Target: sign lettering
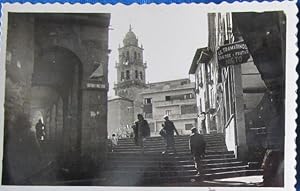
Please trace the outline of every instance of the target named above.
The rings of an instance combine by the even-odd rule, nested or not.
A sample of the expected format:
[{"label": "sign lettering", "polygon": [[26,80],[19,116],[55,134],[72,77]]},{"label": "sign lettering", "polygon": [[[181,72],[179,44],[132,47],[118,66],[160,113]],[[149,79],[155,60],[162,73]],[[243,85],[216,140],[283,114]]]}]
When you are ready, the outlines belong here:
[{"label": "sign lettering", "polygon": [[228,44],[220,47],[217,52],[218,62],[220,66],[225,67],[231,65],[235,65],[245,63],[249,59],[250,55],[246,44],[242,41],[231,44]]}]

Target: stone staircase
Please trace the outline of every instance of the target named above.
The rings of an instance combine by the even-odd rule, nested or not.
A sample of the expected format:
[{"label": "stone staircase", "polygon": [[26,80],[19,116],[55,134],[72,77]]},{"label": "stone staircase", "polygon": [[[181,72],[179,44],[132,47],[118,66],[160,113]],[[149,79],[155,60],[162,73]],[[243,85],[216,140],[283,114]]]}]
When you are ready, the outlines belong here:
[{"label": "stone staircase", "polygon": [[[133,139],[128,138],[119,140],[118,145],[113,152],[108,153],[107,164],[106,162],[105,168],[101,175],[102,179],[102,185],[122,186],[128,186],[132,185],[139,186],[160,186],[175,183],[180,185],[180,182],[189,182],[193,179],[198,180],[200,177],[195,174],[197,174],[192,157],[189,150],[189,143],[188,145],[189,136],[185,135],[175,136],[175,145],[177,152],[176,154],[160,154],[165,148],[164,140],[160,137],[150,137],[145,142],[145,149],[143,155],[141,148],[135,145]],[[225,143],[223,134],[212,134],[204,136],[207,143],[206,152],[206,156],[202,161],[204,165],[204,174],[201,179],[209,180],[242,176],[255,175],[259,175],[263,172],[259,169],[250,169],[248,165],[245,163],[236,159],[233,152],[227,150]]]}]

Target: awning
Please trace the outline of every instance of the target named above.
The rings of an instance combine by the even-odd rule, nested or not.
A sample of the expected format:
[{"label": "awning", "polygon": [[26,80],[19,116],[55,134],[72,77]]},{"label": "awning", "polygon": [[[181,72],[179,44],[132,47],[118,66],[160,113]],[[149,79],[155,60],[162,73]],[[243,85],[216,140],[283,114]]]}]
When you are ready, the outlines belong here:
[{"label": "awning", "polygon": [[205,48],[201,48],[197,49],[193,59],[192,64],[189,70],[189,74],[195,74],[197,67],[199,63],[208,63],[212,57],[212,51],[207,47],[203,47]]}]

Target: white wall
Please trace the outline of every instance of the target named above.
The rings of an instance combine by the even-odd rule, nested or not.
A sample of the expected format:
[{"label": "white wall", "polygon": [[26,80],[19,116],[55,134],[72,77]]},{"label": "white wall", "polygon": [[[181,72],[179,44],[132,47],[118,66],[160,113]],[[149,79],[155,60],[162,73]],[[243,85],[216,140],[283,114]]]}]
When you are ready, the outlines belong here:
[{"label": "white wall", "polygon": [[233,117],[229,123],[225,130],[225,141],[228,151],[234,151],[234,152],[236,156],[236,139],[235,124],[234,125],[235,118]]}]

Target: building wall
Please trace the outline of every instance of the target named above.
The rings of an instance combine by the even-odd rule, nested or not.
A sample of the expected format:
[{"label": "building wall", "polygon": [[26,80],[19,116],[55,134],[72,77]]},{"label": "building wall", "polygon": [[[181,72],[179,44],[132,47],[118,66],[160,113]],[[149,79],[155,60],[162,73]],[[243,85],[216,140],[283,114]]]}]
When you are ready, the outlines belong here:
[{"label": "building wall", "polygon": [[[255,112],[265,93],[266,89],[265,82],[261,79],[261,75],[253,62],[252,57],[245,63],[239,65],[223,67],[218,65],[217,56],[217,51],[220,46],[243,40],[239,34],[233,34],[232,28],[232,15],[229,13],[208,14],[209,28],[210,33],[209,40],[209,48],[213,53],[211,61],[206,65],[210,67],[211,74],[208,75],[212,77],[213,84],[208,86],[209,92],[209,106],[212,108],[216,108],[217,110],[214,114],[216,120],[217,130],[219,132],[225,132],[226,140],[229,149],[234,148],[232,143],[236,144],[238,150],[236,151],[238,155],[246,152],[248,146],[247,141],[247,136],[248,128],[254,123],[249,120],[248,113]],[[233,128],[236,132],[233,135]],[[255,119],[251,120],[260,120],[259,118]],[[236,121],[233,124],[232,121]],[[236,139],[232,136],[236,136]]]},{"label": "building wall", "polygon": [[263,97],[266,90],[266,87],[264,82],[261,77],[261,75],[259,72],[252,59],[251,59],[246,63],[241,65],[242,75],[243,94],[244,98],[245,106],[245,111],[246,113],[256,108],[261,101]]},{"label": "building wall", "polygon": [[[21,107],[22,112],[29,114],[33,103],[31,99],[36,99],[32,95],[32,88],[38,86],[41,81],[32,79],[35,75],[35,66],[46,61],[41,58],[48,53],[50,49],[55,51],[65,59],[65,52],[71,53],[72,57],[77,59],[80,64],[80,71],[75,76],[81,79],[76,82],[77,89],[76,93],[65,95],[50,107],[43,107],[39,108],[44,116],[46,123],[55,125],[59,131],[57,138],[62,141],[59,149],[54,152],[61,157],[61,164],[71,163],[74,160],[80,160],[80,157],[84,157],[86,162],[82,163],[80,168],[73,169],[79,171],[83,174],[92,172],[83,171],[84,169],[93,168],[100,163],[104,159],[106,148],[105,144],[107,135],[107,99],[108,83],[107,79],[108,53],[108,27],[110,19],[110,14],[87,14],[83,15],[79,14],[38,14],[9,13],[8,35],[7,42],[7,71],[6,89],[15,89],[14,85],[20,81],[21,88],[25,90],[20,97],[22,104],[14,103],[13,108]],[[94,81],[90,79],[90,76],[95,70],[99,66],[103,69],[103,74],[100,81]],[[67,97],[76,95],[81,98],[69,105]],[[78,119],[77,126],[68,125],[73,120],[69,117]],[[55,78],[48,75],[39,76],[45,80]],[[75,115],[71,115],[73,110],[81,111]],[[72,74],[65,72],[65,76],[71,78]],[[91,83],[98,86],[92,87],[87,86]],[[64,89],[57,88],[63,95]],[[58,113],[51,116],[53,117],[50,121],[50,113]],[[63,65],[67,66],[69,62],[64,62]],[[57,82],[51,85],[60,86]],[[58,59],[57,57],[53,57],[51,61]],[[5,108],[7,112],[10,109]],[[41,97],[38,99],[46,99]]]},{"label": "building wall", "polygon": [[[188,84],[181,85],[181,80],[174,82],[161,82],[160,84],[156,83],[156,84],[152,86],[152,89],[148,89],[142,92],[144,102],[145,104],[145,99],[150,99],[151,97],[152,103],[152,117],[145,118],[150,122],[154,124],[154,132],[150,132],[154,135],[158,135],[158,133],[162,127],[163,119],[164,115],[168,115],[169,119],[173,121],[180,134],[189,134],[190,132],[189,130],[185,131],[185,125],[190,123],[193,127],[197,126],[196,122],[197,114],[197,108],[194,90],[193,91],[194,83],[189,82]],[[191,95],[191,97],[187,99],[178,99],[178,95]],[[174,100],[166,101],[166,96],[174,96]]]},{"label": "building wall", "polygon": [[110,138],[113,133],[118,133],[118,129],[127,127],[131,128],[132,124],[134,123],[133,102],[131,101],[120,98],[121,99],[117,99],[109,100],[108,103],[108,135]]}]

